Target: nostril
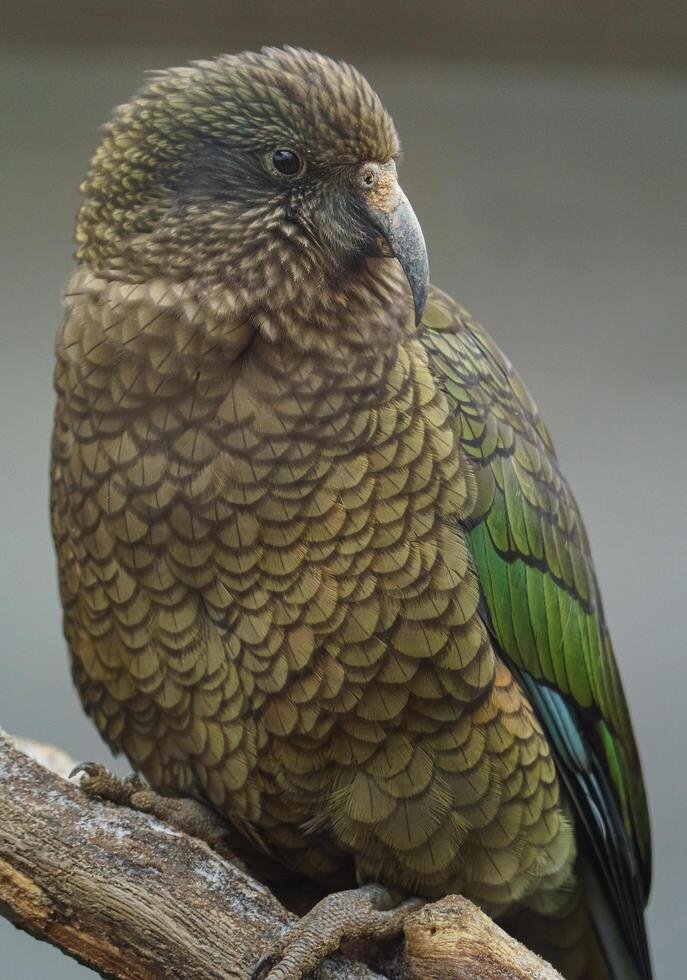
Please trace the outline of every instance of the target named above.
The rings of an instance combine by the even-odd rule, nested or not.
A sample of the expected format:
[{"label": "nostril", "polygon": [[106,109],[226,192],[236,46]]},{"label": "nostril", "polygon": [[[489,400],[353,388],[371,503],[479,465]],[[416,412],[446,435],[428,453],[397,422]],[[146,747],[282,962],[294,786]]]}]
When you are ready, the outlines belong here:
[{"label": "nostril", "polygon": [[373,187],[377,181],[378,175],[378,169],[372,166],[367,166],[362,170],[361,179],[362,183],[368,188]]}]

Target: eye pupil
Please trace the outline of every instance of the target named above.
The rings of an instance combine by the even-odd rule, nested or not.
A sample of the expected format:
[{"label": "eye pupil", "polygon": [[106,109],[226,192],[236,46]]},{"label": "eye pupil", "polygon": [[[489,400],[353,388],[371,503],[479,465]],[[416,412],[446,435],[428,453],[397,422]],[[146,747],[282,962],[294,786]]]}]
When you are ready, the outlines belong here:
[{"label": "eye pupil", "polygon": [[301,167],[301,163],[297,154],[293,151],[288,149],[281,148],[274,151],[272,158],[272,162],[276,170],[280,173],[287,176],[292,176],[298,173]]}]

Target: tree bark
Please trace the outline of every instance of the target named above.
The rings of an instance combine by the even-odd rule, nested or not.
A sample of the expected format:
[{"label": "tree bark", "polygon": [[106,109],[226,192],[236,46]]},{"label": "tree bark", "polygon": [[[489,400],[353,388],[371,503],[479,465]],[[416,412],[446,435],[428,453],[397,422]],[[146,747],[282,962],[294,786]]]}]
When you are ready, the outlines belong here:
[{"label": "tree bark", "polygon": [[510,936],[472,903],[463,897],[452,895],[412,913],[405,922],[404,966],[406,978],[429,980],[563,980],[553,967]]},{"label": "tree bark", "polygon": [[[30,758],[0,731],[0,913],[38,939],[48,941],[102,975],[123,980],[221,980],[249,977],[258,958],[294,919],[267,888],[210,849],[205,843],[175,831],[149,815],[87,798],[78,787]],[[562,980],[558,973],[511,938],[467,900],[452,896],[409,915],[405,926],[406,944],[400,960],[404,980]],[[323,980],[380,980],[379,974],[338,954],[323,962],[316,975]],[[24,745],[63,774],[71,761],[56,749]]]}]

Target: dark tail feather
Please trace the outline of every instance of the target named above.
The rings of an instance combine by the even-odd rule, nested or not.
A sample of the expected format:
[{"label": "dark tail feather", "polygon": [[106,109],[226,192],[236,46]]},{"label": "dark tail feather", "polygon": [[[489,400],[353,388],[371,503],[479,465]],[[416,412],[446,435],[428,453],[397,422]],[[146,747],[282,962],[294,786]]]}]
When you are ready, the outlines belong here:
[{"label": "dark tail feather", "polygon": [[543,722],[554,751],[560,776],[574,813],[576,836],[579,852],[580,896],[585,891],[583,901],[588,911],[590,930],[595,930],[599,946],[607,959],[610,980],[653,980],[644,914],[649,869],[643,869],[634,835],[626,825],[609,773],[589,737],[584,735],[584,722],[579,707],[558,692],[546,687],[522,671],[521,678]]},{"label": "dark tail feather", "polygon": [[566,980],[652,980],[652,974],[636,964],[625,942],[605,893],[592,873],[581,869],[582,881],[563,908],[556,915],[544,915],[524,908],[502,922],[505,929],[556,967]]},{"label": "dark tail feather", "polygon": [[[597,947],[602,951],[604,961],[607,965],[607,973],[598,974],[605,980],[606,976],[611,980],[653,980],[653,975],[648,958],[648,950],[644,950],[641,964],[638,964],[635,957],[628,949],[626,941],[618,925],[617,919],[610,906],[607,894],[592,871],[583,867],[584,893],[585,903]],[[592,973],[588,980],[596,980],[596,974]]]}]

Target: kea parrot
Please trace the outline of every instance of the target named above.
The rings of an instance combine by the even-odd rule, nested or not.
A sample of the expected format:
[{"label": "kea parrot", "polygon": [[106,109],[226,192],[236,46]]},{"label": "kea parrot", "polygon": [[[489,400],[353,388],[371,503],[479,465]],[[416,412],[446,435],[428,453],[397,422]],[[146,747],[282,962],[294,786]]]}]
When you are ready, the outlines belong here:
[{"label": "kea parrot", "polygon": [[555,965],[568,980],[651,980],[644,912],[650,881],[649,823],[639,758],[582,521],[546,427],[519,376],[482,327],[453,299],[429,284],[427,252],[419,223],[397,180],[399,139],[379,96],[353,67],[306,50],[267,48],[159,72],[111,116],[84,183],[76,227],[77,268],[66,289],[66,313],[56,346],[51,512],[71,669],[82,703],[104,738],[161,795],[200,801],[272,861],[337,893],[337,904],[317,906],[255,968],[281,978],[301,976],[339,940],[310,927],[320,945],[303,942],[304,924],[320,913],[341,932],[361,888],[384,910],[461,892]]}]

